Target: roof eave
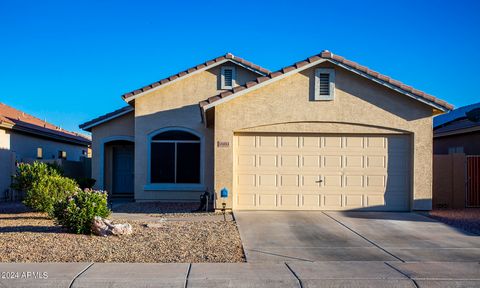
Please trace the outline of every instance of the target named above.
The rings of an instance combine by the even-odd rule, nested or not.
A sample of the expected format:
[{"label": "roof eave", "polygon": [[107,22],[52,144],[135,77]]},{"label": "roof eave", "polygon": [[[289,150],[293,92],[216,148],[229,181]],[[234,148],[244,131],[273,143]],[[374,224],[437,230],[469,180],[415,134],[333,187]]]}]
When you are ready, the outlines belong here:
[{"label": "roof eave", "polygon": [[91,132],[91,128],[112,120],[119,117],[129,113],[133,111],[134,110],[133,106],[128,108],[124,110],[126,111],[122,111],[114,115],[112,115],[103,119],[99,119],[98,121],[91,122],[93,121],[89,121],[79,125],[79,128],[85,131]]},{"label": "roof eave", "polygon": [[172,84],[185,79],[189,77],[199,73],[210,69],[225,63],[228,62],[232,62],[237,65],[263,76],[267,75],[266,73],[248,66],[240,62],[233,59],[228,58],[214,63],[206,66],[200,69],[198,69],[181,77],[178,77],[163,84],[161,84],[155,87],[133,95],[128,97],[123,94],[121,98],[127,103],[130,103],[131,101],[136,99],[149,93],[159,90]]}]

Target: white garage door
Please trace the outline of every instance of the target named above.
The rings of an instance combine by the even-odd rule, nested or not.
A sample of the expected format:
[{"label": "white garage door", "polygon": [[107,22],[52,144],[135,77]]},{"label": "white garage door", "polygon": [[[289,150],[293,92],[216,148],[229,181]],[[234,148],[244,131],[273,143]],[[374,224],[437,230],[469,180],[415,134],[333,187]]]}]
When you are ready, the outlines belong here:
[{"label": "white garage door", "polygon": [[409,210],[410,180],[410,145],[408,136],[364,135],[267,135],[256,134],[254,135],[236,135],[235,148],[235,174],[234,209],[323,210],[343,210],[358,209],[392,211]]}]

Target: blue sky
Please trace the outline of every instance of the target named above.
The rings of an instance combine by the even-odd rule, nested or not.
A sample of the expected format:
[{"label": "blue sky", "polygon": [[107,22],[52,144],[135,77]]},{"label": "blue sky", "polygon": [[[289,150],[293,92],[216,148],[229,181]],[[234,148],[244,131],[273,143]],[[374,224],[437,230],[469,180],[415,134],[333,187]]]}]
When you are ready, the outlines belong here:
[{"label": "blue sky", "polygon": [[443,99],[458,107],[480,101],[480,95],[478,91],[480,58],[480,1],[280,1],[42,1],[0,0],[0,101],[70,130],[79,131],[78,124],[125,105],[120,95],[225,53],[230,52],[272,70],[285,66],[326,49]]}]

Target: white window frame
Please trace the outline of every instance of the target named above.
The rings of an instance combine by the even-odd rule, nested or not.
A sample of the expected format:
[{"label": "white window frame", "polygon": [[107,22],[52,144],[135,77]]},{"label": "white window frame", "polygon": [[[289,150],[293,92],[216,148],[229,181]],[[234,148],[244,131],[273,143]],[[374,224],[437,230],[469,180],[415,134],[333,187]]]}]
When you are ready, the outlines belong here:
[{"label": "white window frame", "polygon": [[[144,186],[144,191],[205,191],[206,189],[204,182],[204,170],[205,164],[204,136],[200,133],[194,130],[183,127],[166,127],[154,131],[148,134],[147,157],[147,182]],[[151,144],[156,142],[196,142],[196,143],[200,142],[200,183],[186,183],[182,184],[172,183],[151,183]],[[153,140],[153,137],[161,133],[173,130],[188,132],[200,138],[200,140],[185,141],[181,140],[177,141],[163,140]],[[175,160],[175,166],[176,164],[176,158]]]},{"label": "white window frame", "polygon": [[[332,68],[317,68],[315,71],[315,79],[314,96],[314,100],[319,101],[331,101],[335,99],[335,70]],[[329,74],[329,90],[330,94],[328,95],[320,95],[320,74]]]},{"label": "white window frame", "polygon": [[[221,89],[233,89],[233,88],[236,84],[236,70],[234,66],[222,66],[221,69]],[[232,85],[230,86],[225,85],[225,70],[232,70]]]}]

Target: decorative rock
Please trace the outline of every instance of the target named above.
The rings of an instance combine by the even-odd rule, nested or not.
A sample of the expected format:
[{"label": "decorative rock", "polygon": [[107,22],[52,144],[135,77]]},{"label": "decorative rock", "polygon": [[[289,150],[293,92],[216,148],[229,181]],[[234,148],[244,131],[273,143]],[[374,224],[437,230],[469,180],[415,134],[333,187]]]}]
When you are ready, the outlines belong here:
[{"label": "decorative rock", "polygon": [[128,235],[132,234],[132,227],[129,223],[121,224],[113,224],[110,220],[104,219],[98,216],[96,216],[93,221],[92,224],[92,230],[93,234],[104,237],[111,235],[118,236],[124,235]]}]

